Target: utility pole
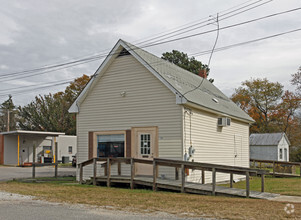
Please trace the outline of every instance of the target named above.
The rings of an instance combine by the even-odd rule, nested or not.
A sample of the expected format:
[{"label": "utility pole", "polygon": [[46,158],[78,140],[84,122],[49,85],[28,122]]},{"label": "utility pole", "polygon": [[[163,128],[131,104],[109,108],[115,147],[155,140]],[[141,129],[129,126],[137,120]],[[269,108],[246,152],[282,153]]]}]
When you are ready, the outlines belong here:
[{"label": "utility pole", "polygon": [[8,108],[7,113],[7,132],[11,131],[10,130],[10,112]]}]

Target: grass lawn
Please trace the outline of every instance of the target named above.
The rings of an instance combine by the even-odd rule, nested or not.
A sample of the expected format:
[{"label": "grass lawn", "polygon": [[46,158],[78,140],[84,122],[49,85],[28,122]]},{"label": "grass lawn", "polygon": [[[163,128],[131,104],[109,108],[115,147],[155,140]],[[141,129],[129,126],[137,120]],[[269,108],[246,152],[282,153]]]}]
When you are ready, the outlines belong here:
[{"label": "grass lawn", "polygon": [[72,163],[70,162],[71,163],[62,164],[64,163],[60,163],[59,162],[58,167],[72,167]]},{"label": "grass lawn", "polygon": [[[9,192],[35,196],[49,201],[86,204],[117,209],[122,210],[138,212],[165,212],[184,217],[204,217],[234,219],[284,219],[288,218],[297,219],[301,218],[301,204],[295,204],[295,213],[289,215],[284,210],[286,203],[280,202],[275,202],[264,200],[260,200],[239,198],[204,196],[198,195],[167,192],[154,192],[150,190],[134,190],[118,188],[110,188],[97,186],[73,184],[68,181],[49,182],[41,183],[24,183],[13,181],[0,184],[0,190]],[[255,186],[252,181],[251,186]]]},{"label": "grass lawn", "polygon": [[[266,192],[295,196],[301,196],[301,178],[278,178],[266,177],[265,180],[265,190]],[[260,177],[251,177],[250,180],[250,190],[257,191],[261,191],[261,181]],[[233,186],[235,188],[240,188],[245,189],[246,185],[246,181],[239,181],[241,182],[234,183]],[[225,186],[229,187],[229,184],[223,184],[223,186]]]}]

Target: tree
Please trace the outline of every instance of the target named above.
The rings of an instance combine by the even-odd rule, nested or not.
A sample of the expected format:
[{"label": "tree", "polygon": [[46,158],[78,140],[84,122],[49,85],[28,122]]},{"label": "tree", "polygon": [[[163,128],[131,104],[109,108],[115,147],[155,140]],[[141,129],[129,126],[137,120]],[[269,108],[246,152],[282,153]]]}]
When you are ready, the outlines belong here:
[{"label": "tree", "polygon": [[[13,96],[9,95],[9,98],[0,105],[0,131],[16,130],[16,111],[15,106],[13,102],[12,97]],[[8,119],[9,121],[9,129],[8,126]]]},{"label": "tree", "polygon": [[68,113],[68,110],[71,105],[90,79],[90,76],[84,75],[76,79],[66,88],[64,92],[60,92],[53,94],[55,95],[50,94],[42,96],[40,95],[35,97],[35,100],[29,104],[23,107],[19,107],[19,125],[22,129],[29,130],[65,132],[67,134],[76,134],[76,119],[75,115]]},{"label": "tree", "polygon": [[[175,64],[176,65],[197,75],[199,74],[200,70],[204,70],[205,69],[207,73],[208,76],[209,74],[209,67],[201,62],[197,60],[192,56],[190,59],[186,53],[180,52],[176,50],[172,50],[172,52],[167,52],[163,53],[161,58]],[[215,81],[213,79],[209,79],[210,83],[211,82]]]},{"label": "tree", "polygon": [[283,87],[280,83],[276,82],[277,83],[270,82],[266,78],[262,79],[255,79],[247,80],[242,83],[242,87],[239,87],[232,96],[231,99],[236,103],[252,117],[257,123],[251,127],[251,132],[272,132],[278,129],[273,126],[275,120],[277,120],[275,112],[279,106],[280,100],[282,96],[283,92]]},{"label": "tree", "polygon": [[301,92],[301,66],[300,66],[297,72],[298,73],[292,74],[292,78],[291,81],[292,85],[298,86],[297,87],[296,91],[297,90],[300,94]]},{"label": "tree", "polygon": [[288,130],[290,126],[294,122],[291,120],[295,119],[292,117],[294,116],[297,109],[300,108],[300,99],[298,95],[294,93],[287,90],[281,98],[281,102],[277,107],[275,112],[274,113],[273,118],[277,119],[280,130],[288,134],[289,139],[291,134]]}]

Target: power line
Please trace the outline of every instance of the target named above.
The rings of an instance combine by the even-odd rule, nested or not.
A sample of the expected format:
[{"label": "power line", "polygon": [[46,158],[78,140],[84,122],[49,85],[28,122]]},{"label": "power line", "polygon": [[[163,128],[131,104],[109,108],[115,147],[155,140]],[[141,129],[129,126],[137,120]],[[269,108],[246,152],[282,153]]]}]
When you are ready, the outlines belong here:
[{"label": "power line", "polygon": [[[235,44],[233,44],[218,48],[215,49],[214,52],[217,52],[229,49],[236,47],[241,46],[248,44],[257,42],[268,39],[284,35],[295,32],[301,31],[301,28],[300,28],[292,30],[272,35],[267,36],[265,37],[259,38],[252,40],[239,43]],[[198,52],[190,54],[188,55],[193,56],[200,56],[208,54],[212,51],[211,50],[207,50],[207,51]]]},{"label": "power line", "polygon": [[[214,51],[218,51],[232,48],[233,47],[243,45],[249,43],[255,42],[257,41],[266,39],[279,36],[290,33],[298,31],[300,31],[301,29],[297,29],[290,31],[281,33],[274,35],[269,36],[262,38],[257,39],[249,41],[236,44],[232,45],[230,45],[220,48],[215,49]],[[203,55],[201,54],[207,51],[205,51],[201,52],[200,52],[196,55]],[[47,87],[52,87],[50,86],[52,85],[48,85]],[[57,84],[53,85],[52,86],[56,86]],[[130,50],[134,50],[136,49],[132,49]],[[68,83],[67,81],[66,83]]]},{"label": "power line", "polygon": [[[107,54],[100,54],[85,58],[78,60],[72,61],[64,63],[58,64],[51,66],[45,66],[32,69],[28,70],[21,71],[10,73],[0,75],[0,78],[13,76],[21,74],[36,72],[59,67],[64,66],[68,66],[65,68],[67,68],[71,67],[67,65],[70,65],[75,66],[75,64],[80,65],[83,63],[96,61],[97,60],[103,58],[107,56]],[[39,75],[39,74],[35,74],[33,75],[29,75],[32,76]],[[262,0],[258,1],[254,2],[256,3],[262,1]],[[147,47],[151,46],[152,45],[147,45]],[[53,71],[57,71],[57,69],[53,70]],[[40,73],[40,74],[44,74],[45,73]],[[251,5],[250,3],[248,6]],[[268,1],[269,2],[273,0]],[[165,43],[167,42],[162,42]],[[254,4],[253,2],[252,4]],[[246,7],[245,5],[244,7]],[[157,43],[156,45],[158,45]],[[142,46],[141,48],[143,48]],[[49,72],[48,70],[47,72]]]},{"label": "power line", "polygon": [[[219,32],[220,28],[219,23],[219,16],[218,13],[216,17],[217,31],[216,29],[217,33],[216,38],[211,52],[208,63],[208,68],[207,66],[208,70],[209,70],[212,57],[213,54],[219,37]],[[199,88],[200,88],[204,81],[206,77],[205,75],[208,73],[204,73],[206,74],[204,75],[202,80],[199,85],[195,87],[195,88],[188,91],[183,94],[183,97],[185,97],[185,95],[198,89]],[[182,97],[181,98],[182,100]]]},{"label": "power line", "polygon": [[[159,38],[166,36],[169,36],[164,38],[154,41],[150,42],[150,44],[155,44],[153,43],[159,42],[163,40],[168,39],[172,37],[181,35],[204,27],[208,26],[212,24],[211,20],[210,19],[203,22],[200,22],[196,24],[183,28],[165,35],[163,35]],[[274,0],[270,0],[263,3],[247,9],[243,11],[235,13],[234,15],[231,15],[227,17],[223,18],[222,17],[228,14],[230,14],[244,8],[254,4],[263,1],[261,0],[260,0],[256,2],[240,8],[233,11],[227,13],[223,15],[220,15],[220,21],[227,19],[240,14],[258,7],[273,1]],[[178,33],[170,36],[167,35],[181,31],[181,30],[186,30]],[[205,25],[197,26],[197,25],[201,25],[199,24],[203,24]],[[206,24],[204,24],[206,22],[210,22]],[[197,27],[195,27],[196,25]],[[189,29],[187,30],[185,29]]]},{"label": "power line", "polygon": [[[284,14],[292,12],[294,12],[301,9],[301,7],[297,8],[277,13],[272,14],[258,18],[250,20],[243,22],[238,23],[220,28],[220,30],[223,30],[239,26],[261,20]],[[172,42],[185,39],[192,37],[198,36],[214,32],[217,30],[215,29],[211,30],[210,30],[203,32],[193,34],[182,37],[177,38],[166,41],[161,42],[148,45],[143,46],[140,48],[144,48],[158,45]]]},{"label": "power line", "polygon": [[[252,43],[280,36],[295,32],[300,31],[301,31],[301,28],[300,28],[289,31],[280,33],[273,35],[248,41],[230,45],[227,46],[214,49],[215,53],[216,52],[233,48],[234,47],[241,46],[243,45]],[[60,85],[66,84],[71,82],[73,81],[65,81],[63,82],[54,82],[53,81],[54,85],[47,85],[46,87],[42,86],[43,87],[37,87],[37,89],[47,88]],[[34,91],[32,88],[30,89],[22,90],[15,92],[17,93],[12,93],[13,95],[18,94],[26,94],[26,92],[30,92]],[[197,56],[206,54],[211,53],[212,50],[206,50],[208,51],[196,52],[198,53],[188,54],[191,55],[197,55]],[[149,63],[148,65],[152,64],[153,65],[157,63],[157,65],[163,64],[163,63],[168,61],[162,60],[161,60],[157,62]],[[0,94],[0,97],[6,96],[11,93],[7,93],[9,94]],[[4,91],[2,90],[0,90],[0,91]]]},{"label": "power line", "polygon": [[26,92],[30,92],[35,91],[41,89],[50,88],[48,87],[53,87],[66,84],[70,83],[73,81],[69,81],[67,82],[63,82],[57,83],[53,85],[44,86],[38,87],[33,90],[32,88],[25,90],[19,91],[15,93],[11,93],[5,94],[0,95],[0,97],[3,97],[8,95],[9,94],[13,95],[20,94],[25,94]]},{"label": "power line", "polygon": [[[205,22],[203,21],[208,21],[208,16],[205,17],[191,22],[190,22],[180,26],[176,28],[170,29],[169,31],[165,31],[152,36],[148,37],[141,42],[140,40],[139,40],[134,41],[138,43],[135,43],[138,45],[147,41],[153,40],[153,39],[162,37],[182,30],[199,24]],[[224,12],[229,11],[231,11],[226,14],[234,12],[229,10],[236,8],[240,6],[248,3],[254,0],[250,0],[243,3],[237,5],[225,10],[218,12],[216,12],[221,14]],[[247,7],[250,5],[254,4],[258,2],[262,1],[264,0],[257,0],[257,1],[246,6],[243,7]],[[269,0],[272,1],[274,0]],[[238,10],[240,9],[235,9]],[[141,40],[143,40],[142,38]]]}]

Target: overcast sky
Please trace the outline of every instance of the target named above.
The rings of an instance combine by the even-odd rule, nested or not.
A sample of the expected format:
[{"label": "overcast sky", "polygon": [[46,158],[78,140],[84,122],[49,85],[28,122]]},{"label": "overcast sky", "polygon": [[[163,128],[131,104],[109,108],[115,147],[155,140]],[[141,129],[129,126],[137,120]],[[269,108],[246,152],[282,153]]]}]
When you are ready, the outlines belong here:
[{"label": "overcast sky", "polygon": [[[268,1],[248,0],[193,0],[148,0],[144,1],[134,0],[129,1],[123,0],[50,0],[46,1],[32,0],[0,0],[0,76],[6,74],[27,70],[51,64],[57,64],[95,54],[106,52],[113,47],[120,38],[134,44],[144,39],[163,33],[167,33],[182,26],[209,19],[211,15],[222,15],[230,11],[258,1],[257,5]],[[266,77],[271,81],[277,81],[282,83],[286,89],[295,89],[290,84],[291,74],[295,73],[301,64],[301,31],[214,53],[211,62],[211,67],[210,77],[215,79],[214,84],[229,97],[242,82],[251,78]],[[83,74],[92,75],[103,60],[99,60],[82,65],[34,76],[22,78],[0,78],[0,103],[7,99],[7,94],[12,94],[16,105],[23,105],[29,103],[36,95],[56,92],[64,89],[66,85],[23,92],[27,85],[40,85],[49,82],[67,81]],[[265,19],[259,21],[220,31],[217,48],[301,28],[301,9],[297,11]],[[146,50],[160,57],[163,52],[175,49],[190,54],[212,49],[217,33],[211,33],[146,48]],[[221,28],[233,24],[296,8],[301,7],[301,0],[275,0],[261,6],[219,22]],[[214,29],[216,25],[212,24],[178,36],[179,37]],[[195,57],[207,65],[209,55]],[[14,88],[22,88],[19,92]]]}]

